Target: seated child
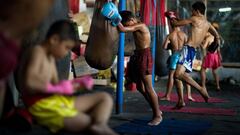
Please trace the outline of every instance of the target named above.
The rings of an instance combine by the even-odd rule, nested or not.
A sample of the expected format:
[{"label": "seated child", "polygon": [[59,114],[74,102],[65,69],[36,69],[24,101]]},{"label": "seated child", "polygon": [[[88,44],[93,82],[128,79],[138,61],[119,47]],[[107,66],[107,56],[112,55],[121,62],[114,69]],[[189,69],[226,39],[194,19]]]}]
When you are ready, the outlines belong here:
[{"label": "seated child", "polygon": [[73,48],[77,40],[77,34],[73,25],[69,20],[61,20],[56,22],[52,25],[47,33],[45,41],[29,50],[22,61],[18,75],[18,84],[22,92],[23,100],[29,111],[39,124],[48,128],[55,133],[60,130],[64,130],[74,132],[88,131],[92,134],[103,135],[117,135],[107,124],[109,118],[111,114],[113,102],[111,96],[104,92],[100,92],[78,96],[71,95],[77,90],[82,89],[91,89],[93,85],[93,79],[90,77],[85,77],[73,80],[58,80],[58,76],[55,63],[55,60],[62,58]]}]

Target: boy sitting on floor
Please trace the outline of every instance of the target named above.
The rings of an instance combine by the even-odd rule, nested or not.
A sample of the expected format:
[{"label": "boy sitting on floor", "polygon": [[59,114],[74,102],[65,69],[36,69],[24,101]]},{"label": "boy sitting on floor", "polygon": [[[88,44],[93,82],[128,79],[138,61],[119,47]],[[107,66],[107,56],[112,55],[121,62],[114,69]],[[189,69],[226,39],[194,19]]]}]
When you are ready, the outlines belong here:
[{"label": "boy sitting on floor", "polygon": [[19,71],[19,85],[22,92],[24,102],[27,106],[29,111],[40,125],[46,126],[54,133],[60,130],[64,130],[74,132],[88,131],[95,135],[117,135],[107,124],[109,118],[111,114],[113,102],[111,97],[108,94],[101,92],[79,96],[71,96],[75,91],[81,89],[91,89],[93,85],[93,81],[91,77],[85,77],[73,80],[65,80],[59,81],[55,63],[55,60],[62,58],[73,48],[77,40],[77,34],[73,25],[72,22],[66,20],[62,20],[54,23],[50,28],[46,36],[46,40],[40,45],[35,46],[27,53],[22,62]]}]

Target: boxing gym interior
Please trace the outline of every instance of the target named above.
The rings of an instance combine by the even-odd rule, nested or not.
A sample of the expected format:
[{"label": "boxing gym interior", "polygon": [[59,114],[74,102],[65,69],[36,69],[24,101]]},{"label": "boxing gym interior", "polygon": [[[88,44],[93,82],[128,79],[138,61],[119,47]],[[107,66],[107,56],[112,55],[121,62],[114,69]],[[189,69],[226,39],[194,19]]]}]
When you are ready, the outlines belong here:
[{"label": "boxing gym interior", "polygon": [[[238,25],[240,21],[240,0],[44,0],[22,0],[15,0],[7,1],[1,0],[0,6],[0,135],[49,135],[53,134],[66,135],[196,135],[240,135],[240,130],[240,46],[240,29]],[[191,71],[180,62],[183,57],[184,47],[193,48],[194,56],[191,61]],[[126,17],[123,13],[126,9],[133,17],[126,23]],[[179,52],[179,57],[173,59],[176,61],[173,69],[172,57]],[[173,36],[176,31],[181,32],[186,39],[181,39],[181,35]],[[204,5],[204,14],[200,10],[202,5]],[[70,45],[74,38],[74,46]],[[64,51],[63,45],[67,46]],[[147,47],[149,52],[145,53]],[[133,72],[135,76],[131,79]]]}]

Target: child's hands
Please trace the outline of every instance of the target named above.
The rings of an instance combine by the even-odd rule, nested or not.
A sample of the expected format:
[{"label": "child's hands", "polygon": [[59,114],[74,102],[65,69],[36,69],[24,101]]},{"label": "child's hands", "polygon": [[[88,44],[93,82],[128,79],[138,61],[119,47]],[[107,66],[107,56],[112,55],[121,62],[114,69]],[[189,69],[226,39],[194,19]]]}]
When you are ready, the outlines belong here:
[{"label": "child's hands", "polygon": [[74,93],[74,87],[71,81],[67,80],[63,80],[58,83],[56,84],[47,83],[46,88],[46,92],[51,94],[55,93],[62,94],[70,95]]},{"label": "child's hands", "polygon": [[90,76],[86,76],[72,80],[72,82],[74,86],[74,88],[78,89],[82,89],[82,88],[86,89],[91,90],[94,84],[93,78]]}]

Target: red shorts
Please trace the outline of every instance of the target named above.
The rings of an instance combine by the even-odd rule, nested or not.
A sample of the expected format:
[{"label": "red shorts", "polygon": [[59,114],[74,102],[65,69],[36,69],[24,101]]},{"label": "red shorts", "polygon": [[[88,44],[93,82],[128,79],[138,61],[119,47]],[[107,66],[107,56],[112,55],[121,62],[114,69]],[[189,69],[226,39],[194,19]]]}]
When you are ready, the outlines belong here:
[{"label": "red shorts", "polygon": [[153,62],[152,56],[150,48],[144,48],[146,49],[136,50],[135,49],[134,54],[135,55],[131,56],[129,64],[128,63],[129,69],[129,77],[135,82],[139,79],[140,79],[146,75],[150,75],[152,74],[152,70]]},{"label": "red shorts", "polygon": [[217,53],[212,53],[208,52],[206,56],[205,55],[204,60],[202,66],[202,67],[206,69],[207,68],[217,69],[217,68],[221,66],[221,62],[219,56],[219,54]]}]

